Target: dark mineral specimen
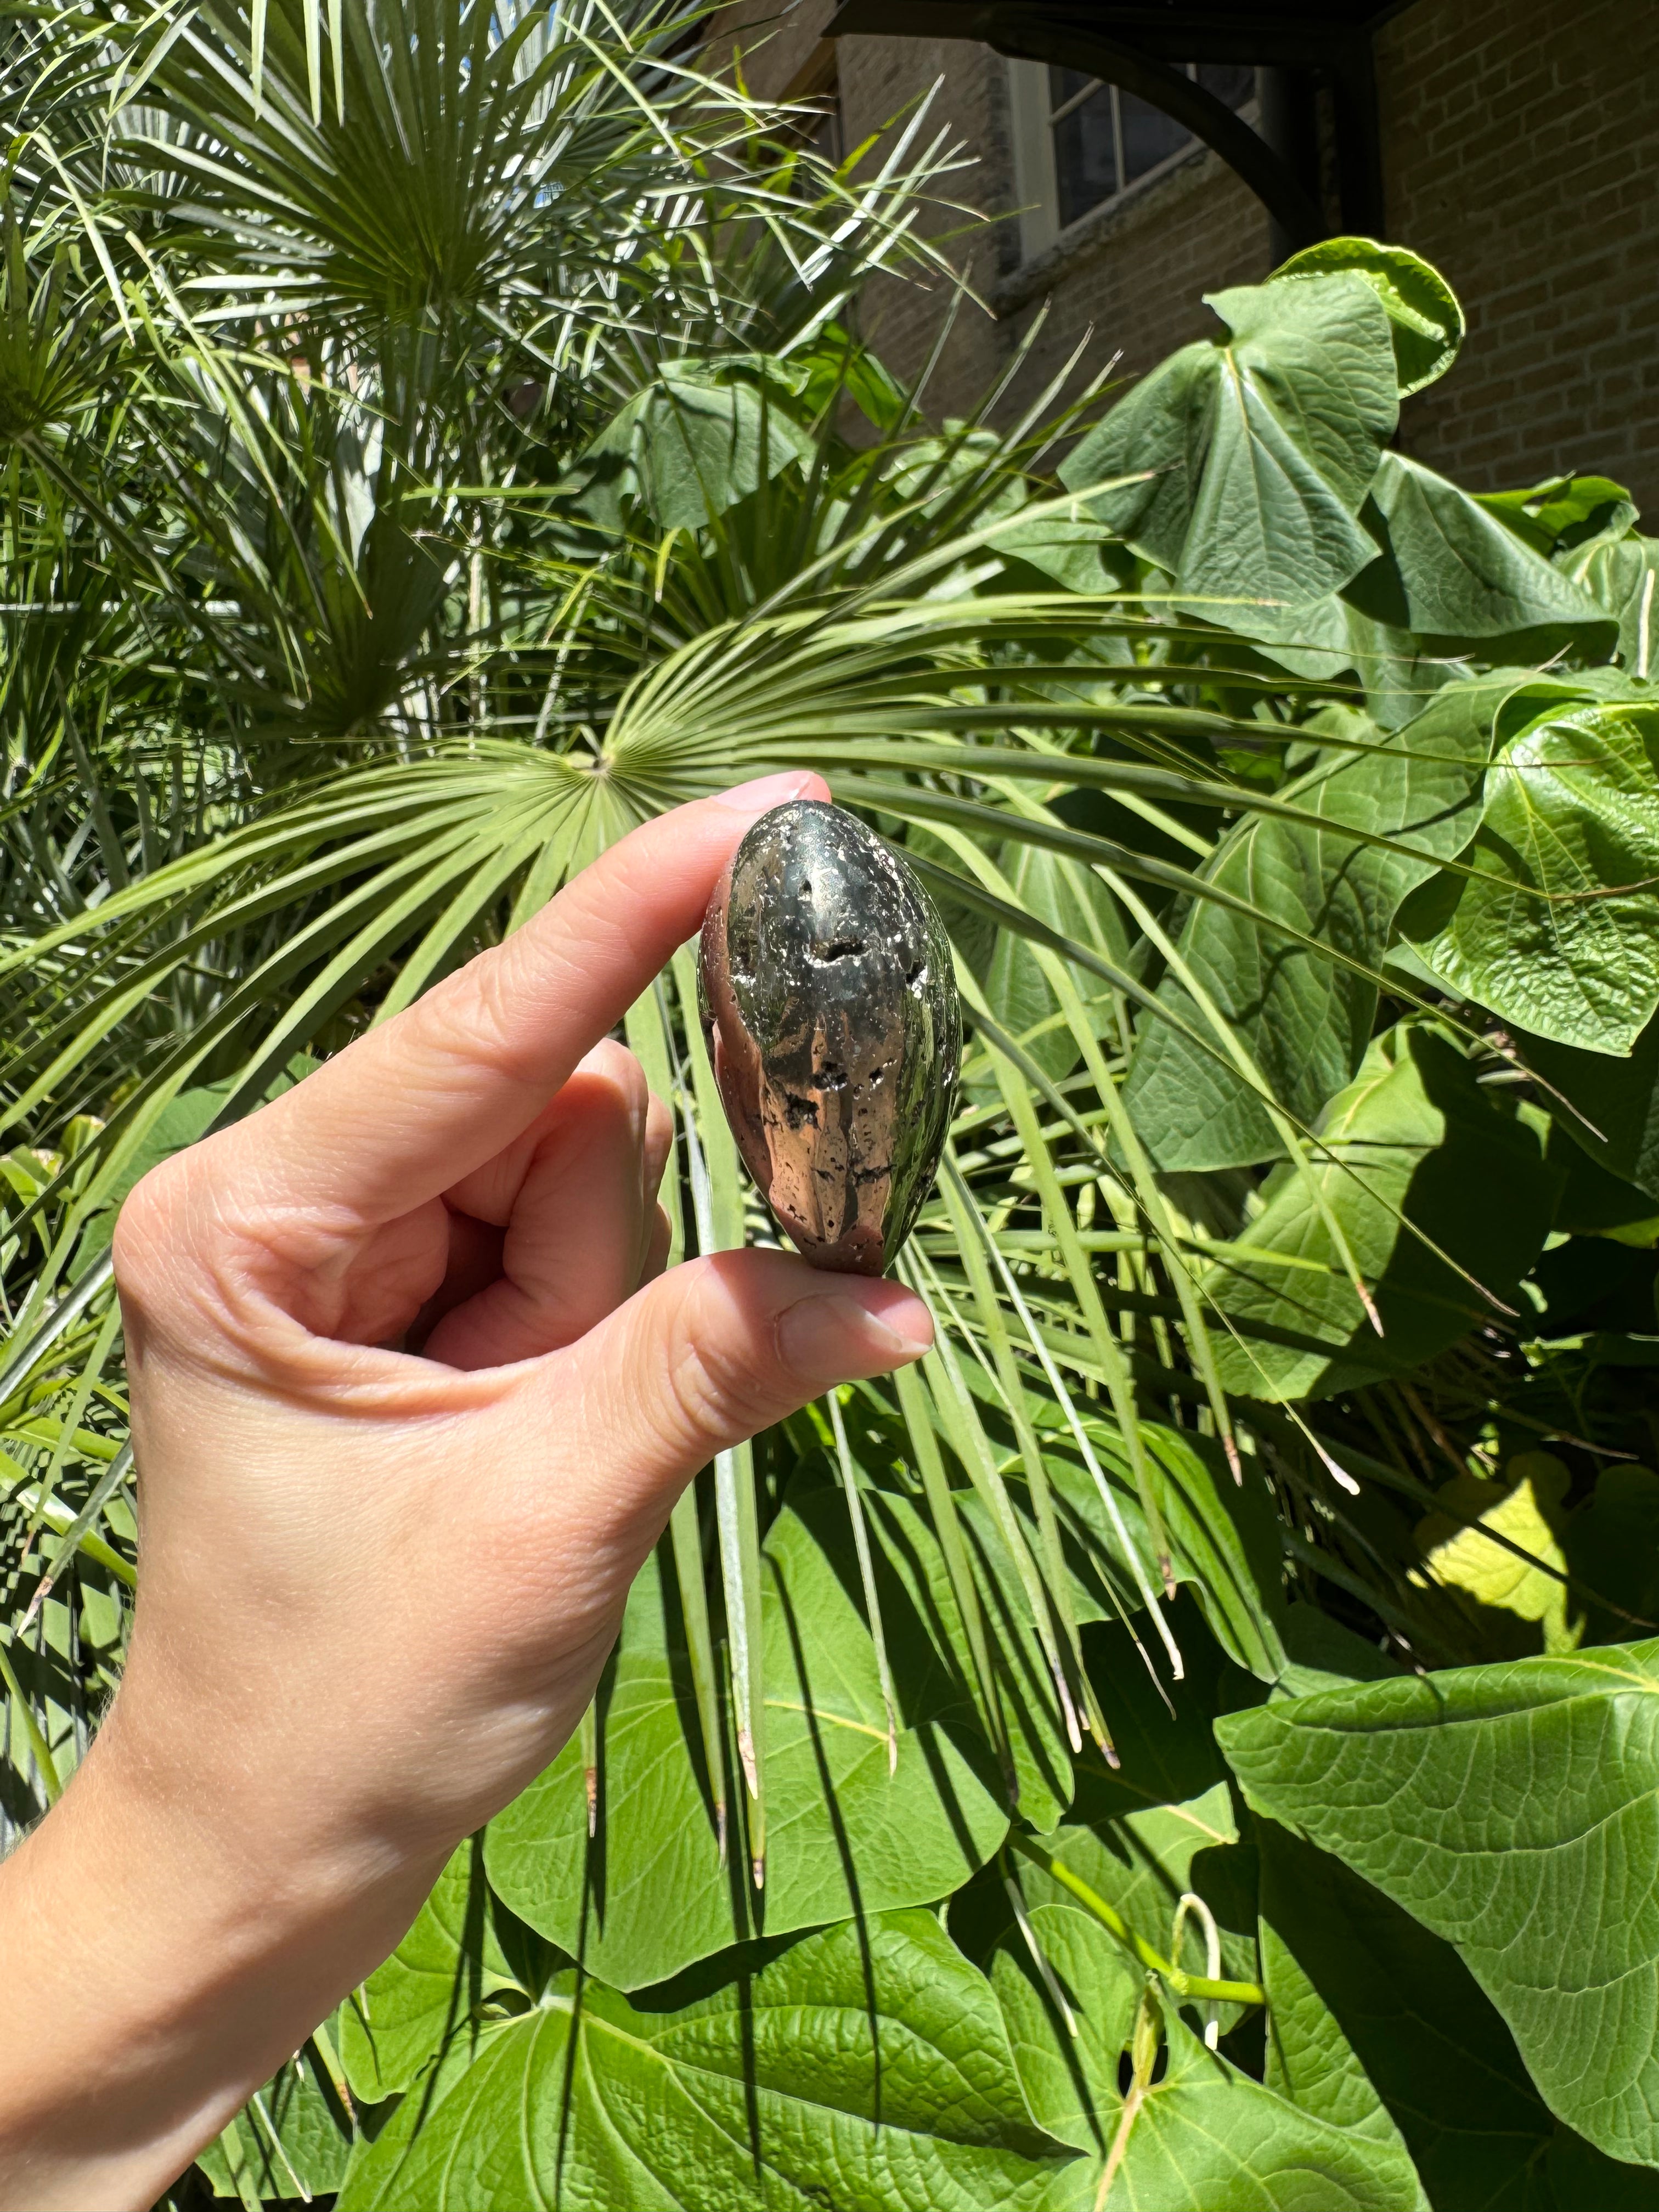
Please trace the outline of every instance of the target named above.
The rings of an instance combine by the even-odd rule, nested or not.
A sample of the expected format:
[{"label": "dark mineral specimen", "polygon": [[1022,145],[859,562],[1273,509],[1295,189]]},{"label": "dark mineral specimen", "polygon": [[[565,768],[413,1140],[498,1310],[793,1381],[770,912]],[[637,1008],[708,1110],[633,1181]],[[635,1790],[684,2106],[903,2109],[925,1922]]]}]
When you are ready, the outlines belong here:
[{"label": "dark mineral specimen", "polygon": [[830,1270],[878,1275],[894,1261],[932,1185],[953,1108],[961,1053],[960,1013],[946,933],[930,900],[904,861],[853,815],[825,802],[795,800],[762,816],[743,839],[715,891],[702,930],[699,994],[702,1022],[723,1104],[746,1166],[789,1238],[812,1264]]}]

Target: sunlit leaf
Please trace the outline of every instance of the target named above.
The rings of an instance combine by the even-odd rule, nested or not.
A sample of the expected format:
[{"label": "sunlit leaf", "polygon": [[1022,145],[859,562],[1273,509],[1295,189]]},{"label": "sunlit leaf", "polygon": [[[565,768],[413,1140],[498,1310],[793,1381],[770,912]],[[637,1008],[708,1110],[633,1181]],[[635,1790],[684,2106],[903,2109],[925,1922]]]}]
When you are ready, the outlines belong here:
[{"label": "sunlit leaf", "polygon": [[765,2194],[809,2203],[829,2195],[858,2212],[874,2212],[906,2197],[945,2212],[1035,2212],[1059,2166],[1060,2152],[1029,2120],[991,1990],[925,1913],[878,1914],[783,1945],[762,1948],[631,2003],[598,1984],[561,1975],[532,2014],[490,2032],[471,2065],[450,2072],[411,2140],[408,2107],[356,2164],[339,2201],[343,2212],[406,2207],[447,2212],[580,2201],[659,2212],[715,2212]]}]

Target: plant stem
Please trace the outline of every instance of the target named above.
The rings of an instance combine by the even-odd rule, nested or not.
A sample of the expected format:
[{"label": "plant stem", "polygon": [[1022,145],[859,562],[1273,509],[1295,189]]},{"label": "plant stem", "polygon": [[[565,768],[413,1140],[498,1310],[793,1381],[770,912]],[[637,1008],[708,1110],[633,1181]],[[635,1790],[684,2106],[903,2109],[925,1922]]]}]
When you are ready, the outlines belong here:
[{"label": "plant stem", "polygon": [[1128,1949],[1141,1965],[1161,1977],[1178,1997],[1265,2006],[1266,1992],[1259,1984],[1189,1975],[1164,1956],[1133,1930],[1112,1905],[1034,1839],[1014,1832],[1009,1837],[1010,1844],[1055,1880]]}]

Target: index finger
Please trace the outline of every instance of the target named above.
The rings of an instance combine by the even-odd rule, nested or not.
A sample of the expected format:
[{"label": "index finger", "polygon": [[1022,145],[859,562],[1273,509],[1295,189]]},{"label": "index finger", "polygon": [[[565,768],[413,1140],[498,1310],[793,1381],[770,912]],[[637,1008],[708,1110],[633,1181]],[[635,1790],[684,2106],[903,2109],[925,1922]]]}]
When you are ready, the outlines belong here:
[{"label": "index finger", "polygon": [[790,771],[674,810],[629,833],[576,878],[531,921],[379,1029],[357,1040],[285,1095],[211,1142],[243,1194],[284,1212],[325,1212],[341,1227],[376,1225],[409,1212],[492,1158],[531,1124],[588,1050],[615,1025],[681,944],[697,929],[722,867],[747,828],[761,814],[791,798],[829,796],[822,778]]}]

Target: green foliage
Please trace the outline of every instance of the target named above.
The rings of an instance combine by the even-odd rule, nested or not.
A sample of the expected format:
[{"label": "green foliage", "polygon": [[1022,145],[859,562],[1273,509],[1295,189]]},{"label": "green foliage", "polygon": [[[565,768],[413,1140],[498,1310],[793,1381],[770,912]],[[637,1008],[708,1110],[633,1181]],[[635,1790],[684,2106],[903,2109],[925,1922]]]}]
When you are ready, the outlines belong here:
[{"label": "green foliage", "polygon": [[1384,454],[1371,489],[1372,501],[1386,527],[1386,556],[1355,587],[1355,602],[1389,626],[1432,638],[1454,651],[1486,648],[1493,640],[1542,645],[1583,623],[1605,628],[1606,616],[1574,582],[1494,523],[1480,503],[1405,455]]},{"label": "green foliage", "polygon": [[1550,2107],[1614,2157],[1659,2166],[1650,2114],[1654,2094],[1652,2013],[1659,1977],[1659,1935],[1638,1870],[1652,1858],[1656,1766],[1651,1718],[1659,1644],[1645,1644],[1329,1692],[1229,1718],[1218,1731],[1249,1802],[1336,1856],[1455,1948],[1510,2027],[1526,2067]]},{"label": "green foliage", "polygon": [[1574,703],[1570,685],[1559,685],[1561,703],[1538,713],[1539,697],[1526,689],[1505,705],[1479,833],[1468,854],[1469,875],[1433,886],[1413,915],[1407,933],[1428,966],[1451,987],[1490,1006],[1503,1018],[1559,1043],[1627,1055],[1659,1002],[1659,963],[1652,885],[1659,872],[1659,801],[1655,775],[1659,710],[1642,699]]},{"label": "green foliage", "polygon": [[1539,1038],[1527,1039],[1528,1056],[1551,1088],[1547,1103],[1577,1148],[1613,1176],[1638,1187],[1650,1197],[1659,1197],[1659,1022],[1650,1020],[1622,1056]]},{"label": "green foliage", "polygon": [[1467,329],[1462,306],[1437,270],[1408,249],[1361,238],[1338,238],[1322,241],[1295,254],[1275,272],[1275,281],[1282,282],[1352,270],[1371,285],[1382,300],[1389,320],[1401,398],[1411,396],[1445,374],[1455,358]]},{"label": "green foliage", "polygon": [[770,407],[769,386],[776,385],[782,400],[804,391],[808,377],[781,362],[738,359],[731,362],[669,363],[623,406],[588,447],[576,474],[582,485],[577,509],[602,526],[620,532],[625,512],[638,511],[659,530],[695,530],[706,526],[791,465],[807,460],[814,441],[786,406]]},{"label": "green foliage", "polygon": [[[545,1773],[453,1859],[406,1940],[202,2159],[202,2185],[249,2203],[740,2205],[1522,2208],[1653,2202],[1650,1746],[1659,1525],[1650,1376],[1659,1363],[1659,1054],[1651,541],[1622,487],[1589,475],[1475,498],[1390,448],[1401,397],[1454,368],[1463,313],[1438,274],[1401,246],[1339,239],[1214,301],[1218,331],[1121,393],[1069,374],[1010,420],[1006,384],[971,421],[939,424],[860,335],[862,283],[939,275],[923,209],[954,158],[913,118],[857,167],[831,167],[785,113],[700,70],[666,9],[487,9],[457,0],[216,4],[138,19],[34,10],[8,23],[2,93],[15,126],[0,302],[0,1841],[56,1800],[120,1673],[137,1568],[122,1346],[106,1254],[117,1207],[146,1167],[240,1114],[511,930],[637,821],[748,775],[805,764],[911,855],[948,917],[968,1018],[964,1104],[903,1266],[939,1325],[921,1370],[826,1401],[699,1478],[640,1582],[589,1721]],[[759,1231],[701,1048],[683,955],[626,1026],[707,1181],[670,1180],[676,1258]]]},{"label": "green foliage", "polygon": [[1565,1465],[1548,1453],[1519,1455],[1505,1470],[1508,1488],[1472,1474],[1455,1477],[1437,1494],[1437,1510],[1419,1525],[1418,1535],[1425,1552],[1425,1575],[1449,1588],[1462,1589],[1480,1606],[1504,1610],[1541,1626],[1546,1653],[1559,1654],[1576,1648],[1580,1628],[1569,1625],[1566,1563],[1555,1532],[1570,1475]]},{"label": "green foliage", "polygon": [[340,2199],[344,2212],[376,2207],[492,2208],[567,2198],[632,2207],[720,2207],[745,2202],[811,2203],[827,2192],[861,2212],[911,2200],[962,2212],[988,2203],[1035,2209],[1054,2171],[1054,2150],[1027,2116],[992,1991],[925,1912],[884,1914],[730,1959],[721,1971],[647,1994],[638,2005],[568,1972],[553,1978],[532,2011],[489,2032],[466,2061],[439,2065],[429,2097],[417,2088],[354,2166]]},{"label": "green foliage", "polygon": [[1228,601],[1263,598],[1298,607],[1340,589],[1374,556],[1375,548],[1357,517],[1398,416],[1398,392],[1388,317],[1376,290],[1359,276],[1339,272],[1319,283],[1236,289],[1210,300],[1229,337],[1187,347],[1142,381],[1063,465],[1062,479],[1078,489],[1148,471],[1145,480],[1098,494],[1089,502],[1098,517],[1174,580],[1178,593],[1228,621]]},{"label": "green foliage", "polygon": [[[936,1899],[953,1891],[1001,1841],[1007,1820],[988,1747],[975,1748],[973,1709],[926,1650],[912,1656],[905,1619],[890,1596],[883,1607],[889,1656],[908,1692],[892,1771],[874,1649],[859,1613],[857,1568],[838,1498],[813,1528],[788,1510],[774,1522],[764,1549],[763,1717],[756,1752],[763,1769],[769,1831],[765,1889],[756,1898],[743,1875],[741,1839],[726,1838],[700,1754],[684,1645],[665,1618],[672,1582],[648,1568],[635,1587],[618,1653],[598,1703],[597,1826],[591,1844],[580,1746],[574,1740],[538,1783],[491,1826],[487,1858],[492,1886],[511,1908],[616,1988],[636,1990],[763,1929],[769,1935]],[[725,1775],[718,1778],[722,1802],[732,1802]]]},{"label": "green foliage", "polygon": [[[1263,1919],[1260,1939],[1262,1981],[1267,1997],[1267,2045],[1264,2071],[1265,2085],[1304,2112],[1378,2146],[1386,2154],[1407,2149],[1401,2133],[1343,2032],[1340,2024],[1279,1930]],[[1419,2205],[1428,2201],[1413,2171]]]},{"label": "green foliage", "polygon": [[260,2202],[306,2200],[337,2191],[345,2179],[355,2134],[349,2094],[322,2054],[330,2035],[326,2024],[231,2123],[198,2162],[216,2196]]},{"label": "green foliage", "polygon": [[[1279,1399],[1316,1397],[1382,1374],[1415,1369],[1510,1303],[1543,1245],[1552,1216],[1553,1183],[1533,1132],[1492,1104],[1450,1041],[1431,1026],[1409,1021],[1371,1042],[1356,1079],[1330,1101],[1318,1123],[1319,1151],[1308,1173],[1277,1168],[1261,1187],[1262,1208],[1216,1265],[1214,1304],[1240,1331],[1218,1354],[1227,1386],[1248,1395]],[[1339,1235],[1371,1287],[1375,1322],[1339,1261]]]},{"label": "green foliage", "polygon": [[[1290,2103],[1209,2051],[1178,2015],[1164,2023],[1168,2065],[1133,2112],[1109,2199],[1145,2212],[1164,2206],[1187,2208],[1250,2203],[1282,2212],[1310,2200],[1346,2212],[1412,2212],[1414,2179],[1404,2154],[1386,2154]],[[1044,1905],[1031,1913],[1031,1929],[1067,1992],[1079,2033],[1057,2025],[1037,1979],[1004,1950],[993,1969],[1029,2104],[1051,2130],[1096,2154],[1072,2167],[1051,2202],[1058,2207],[1095,2203],[1105,2160],[1124,2123],[1128,2100],[1118,2087],[1119,2057],[1129,2039],[1143,1986],[1109,1939],[1082,1912]]]},{"label": "green foliage", "polygon": [[1285,1145],[1257,1081],[1214,1057],[1216,1017],[1246,1048],[1254,1073],[1276,1103],[1305,1123],[1355,1074],[1375,1024],[1380,967],[1404,898],[1466,848],[1478,820],[1493,715],[1512,681],[1501,675],[1450,687],[1399,732],[1384,735],[1365,719],[1332,710],[1303,726],[1308,744],[1329,738],[1316,763],[1280,793],[1290,813],[1250,814],[1223,839],[1206,877],[1232,902],[1196,901],[1159,994],[1184,1024],[1151,1024],[1141,1034],[1125,1089],[1125,1103],[1155,1161],[1167,1169],[1209,1169],[1254,1164],[1279,1155]]},{"label": "green foliage", "polygon": [[502,1939],[505,1915],[484,1881],[480,1838],[471,1839],[457,1850],[398,1948],[349,1998],[339,2014],[339,2057],[352,2095],[373,2105],[409,2090],[439,2052],[477,2036],[495,2014],[515,2010],[522,1981],[538,1977],[521,1962],[516,1969],[507,1955]]},{"label": "green foliage", "polygon": [[1379,2144],[1404,2140],[1418,2173],[1421,2204],[1444,2209],[1476,2204],[1563,2212],[1593,2203],[1632,2209],[1659,2203],[1659,2178],[1608,2159],[1554,2118],[1533,2086],[1507,2027],[1453,1948],[1340,1863],[1273,1822],[1258,1821],[1263,1971],[1273,2013],[1267,2080],[1284,2094],[1312,2094],[1325,2117]]}]

